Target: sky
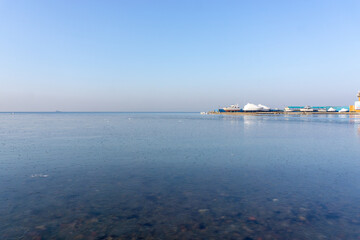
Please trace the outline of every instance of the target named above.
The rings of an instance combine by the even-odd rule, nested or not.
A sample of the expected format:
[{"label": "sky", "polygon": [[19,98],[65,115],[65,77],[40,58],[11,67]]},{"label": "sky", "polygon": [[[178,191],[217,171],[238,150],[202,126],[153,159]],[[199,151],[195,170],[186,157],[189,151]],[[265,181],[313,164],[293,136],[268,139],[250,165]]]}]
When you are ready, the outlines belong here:
[{"label": "sky", "polygon": [[290,105],[353,105],[360,87],[360,1],[338,0],[305,0],[301,1],[235,0],[113,0],[98,1],[84,0],[0,0],[0,111],[207,111],[237,103],[242,106],[249,102],[281,108]]}]

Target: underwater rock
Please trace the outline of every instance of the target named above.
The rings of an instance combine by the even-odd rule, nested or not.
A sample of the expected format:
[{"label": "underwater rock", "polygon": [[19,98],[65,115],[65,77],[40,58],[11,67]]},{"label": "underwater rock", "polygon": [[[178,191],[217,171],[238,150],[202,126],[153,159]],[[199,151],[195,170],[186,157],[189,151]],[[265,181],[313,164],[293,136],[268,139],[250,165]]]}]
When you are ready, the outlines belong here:
[{"label": "underwater rock", "polygon": [[200,223],[198,226],[199,229],[202,230],[206,228],[206,225],[204,223]]},{"label": "underwater rock", "polygon": [[33,174],[29,177],[34,178],[46,178],[49,176],[46,174]]},{"label": "underwater rock", "polygon": [[206,213],[210,210],[208,209],[199,209],[198,212],[202,214]]},{"label": "underwater rock", "polygon": [[39,230],[45,230],[46,229],[45,225],[41,225],[34,227]]}]

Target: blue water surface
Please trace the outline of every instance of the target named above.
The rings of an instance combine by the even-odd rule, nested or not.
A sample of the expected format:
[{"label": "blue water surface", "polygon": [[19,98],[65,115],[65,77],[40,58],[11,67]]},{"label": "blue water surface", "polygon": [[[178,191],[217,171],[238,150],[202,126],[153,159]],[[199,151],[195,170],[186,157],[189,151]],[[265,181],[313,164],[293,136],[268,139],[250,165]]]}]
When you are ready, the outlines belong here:
[{"label": "blue water surface", "polygon": [[360,239],[360,115],[259,115],[255,116],[203,115],[195,113],[0,113],[0,239],[248,239]]}]

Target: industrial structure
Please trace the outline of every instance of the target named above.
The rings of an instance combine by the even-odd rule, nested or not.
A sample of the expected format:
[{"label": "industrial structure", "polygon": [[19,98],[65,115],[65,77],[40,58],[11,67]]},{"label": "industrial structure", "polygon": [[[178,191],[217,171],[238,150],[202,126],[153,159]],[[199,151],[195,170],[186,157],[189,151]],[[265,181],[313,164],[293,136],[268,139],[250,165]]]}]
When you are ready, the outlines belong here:
[{"label": "industrial structure", "polygon": [[355,102],[355,104],[350,106],[350,112],[360,112],[360,90],[357,95],[358,99],[359,100]]}]

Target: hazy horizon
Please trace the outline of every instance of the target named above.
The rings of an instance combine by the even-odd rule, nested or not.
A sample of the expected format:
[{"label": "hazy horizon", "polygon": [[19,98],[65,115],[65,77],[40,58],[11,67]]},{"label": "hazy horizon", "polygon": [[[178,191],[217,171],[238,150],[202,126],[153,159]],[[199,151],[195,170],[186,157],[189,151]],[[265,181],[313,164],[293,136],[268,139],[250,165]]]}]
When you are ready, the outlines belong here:
[{"label": "hazy horizon", "polygon": [[0,112],[50,112],[54,111],[77,112],[183,112],[206,111],[237,103],[242,106],[249,102],[281,108],[290,105],[328,105],[345,106],[353,104],[360,86],[358,64],[360,57],[359,1],[225,1],[23,1],[8,1],[0,1]]}]

